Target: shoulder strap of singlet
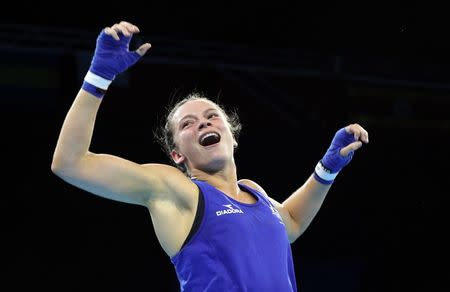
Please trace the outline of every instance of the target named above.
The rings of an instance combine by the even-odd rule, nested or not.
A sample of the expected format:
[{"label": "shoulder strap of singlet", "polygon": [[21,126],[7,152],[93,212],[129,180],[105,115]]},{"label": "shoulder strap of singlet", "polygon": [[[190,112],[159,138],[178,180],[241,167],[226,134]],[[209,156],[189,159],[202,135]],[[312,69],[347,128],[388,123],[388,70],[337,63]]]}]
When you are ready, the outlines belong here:
[{"label": "shoulder strap of singlet", "polygon": [[257,190],[253,188],[242,183],[239,183],[239,186],[244,188],[247,191],[254,195],[258,196],[261,201],[261,199],[265,202],[269,204],[269,206],[273,204],[269,200],[266,195],[263,194]]}]

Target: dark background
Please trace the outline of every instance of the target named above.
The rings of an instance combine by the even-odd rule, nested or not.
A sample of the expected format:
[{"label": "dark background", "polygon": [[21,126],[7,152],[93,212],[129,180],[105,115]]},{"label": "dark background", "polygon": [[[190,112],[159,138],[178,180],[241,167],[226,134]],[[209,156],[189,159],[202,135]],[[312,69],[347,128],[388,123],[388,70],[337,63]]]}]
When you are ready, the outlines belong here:
[{"label": "dark background", "polygon": [[48,9],[39,4],[26,4],[26,12],[5,11],[0,25],[1,107],[3,174],[4,253],[8,291],[22,291],[28,288],[59,291],[177,291],[178,285],[171,263],[157,243],[148,212],[144,208],[98,198],[67,184],[51,173],[50,167],[53,151],[64,117],[80,86],[95,48],[95,39],[100,29],[125,19],[139,26],[142,33],[134,38],[134,48],[143,41],[151,42],[153,47],[143,59],[113,83],[99,112],[91,147],[92,151],[118,155],[140,163],[153,162],[169,163],[152,136],[169,100],[197,89],[220,100],[226,107],[237,110],[243,124],[236,160],[240,178],[250,178],[261,184],[273,198],[282,201],[308,177],[338,129],[352,122],[358,122],[369,131],[371,142],[356,153],[352,163],[339,174],[321,210],[308,229],[292,246],[300,291],[443,291],[449,275],[445,257],[447,245],[444,236],[448,232],[446,210],[449,201],[447,183],[450,124],[449,22],[445,8],[430,3],[362,4],[314,3],[288,4],[215,4],[211,6],[135,4],[131,8],[114,5],[111,13],[100,9],[82,9],[63,4]]}]

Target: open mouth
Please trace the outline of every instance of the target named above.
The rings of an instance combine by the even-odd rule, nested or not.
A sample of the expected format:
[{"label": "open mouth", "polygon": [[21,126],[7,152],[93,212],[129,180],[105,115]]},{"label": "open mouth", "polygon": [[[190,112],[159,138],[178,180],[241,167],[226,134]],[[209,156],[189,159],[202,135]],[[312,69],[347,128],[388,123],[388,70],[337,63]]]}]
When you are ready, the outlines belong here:
[{"label": "open mouth", "polygon": [[200,136],[199,140],[199,144],[205,147],[208,146],[218,143],[221,139],[221,137],[218,133],[214,132],[209,132]]}]

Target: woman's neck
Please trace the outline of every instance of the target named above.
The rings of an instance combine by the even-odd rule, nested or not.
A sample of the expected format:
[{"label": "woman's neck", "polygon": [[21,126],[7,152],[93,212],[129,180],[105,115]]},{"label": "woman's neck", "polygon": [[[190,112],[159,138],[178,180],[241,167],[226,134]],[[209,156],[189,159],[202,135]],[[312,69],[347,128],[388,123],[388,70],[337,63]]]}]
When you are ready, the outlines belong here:
[{"label": "woman's neck", "polygon": [[237,174],[235,165],[224,169],[218,172],[214,173],[210,173],[200,170],[196,169],[191,172],[191,179],[195,179],[207,182],[211,185],[224,192],[232,195],[237,193],[239,191],[239,187],[237,183]]}]

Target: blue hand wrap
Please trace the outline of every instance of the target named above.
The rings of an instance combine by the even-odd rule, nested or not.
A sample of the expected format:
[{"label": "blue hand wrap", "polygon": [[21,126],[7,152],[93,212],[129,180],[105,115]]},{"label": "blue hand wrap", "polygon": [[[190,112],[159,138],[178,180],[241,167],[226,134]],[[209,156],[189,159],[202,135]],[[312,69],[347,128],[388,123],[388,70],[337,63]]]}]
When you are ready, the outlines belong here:
[{"label": "blue hand wrap", "polygon": [[129,44],[131,40],[131,36],[127,37],[120,33],[118,33],[120,40],[116,40],[110,35],[106,34],[104,30],[99,35],[97,39],[96,48],[88,73],[85,78],[83,83],[82,88],[94,95],[100,98],[105,94],[106,90],[115,77],[136,63],[141,57],[136,51],[129,52]]},{"label": "blue hand wrap", "polygon": [[347,133],[344,127],[338,131],[336,133],[334,137],[330,146],[321,160],[316,167],[314,173],[314,177],[320,182],[326,184],[331,184],[341,169],[347,165],[351,160],[355,151],[350,151],[347,156],[343,156],[340,154],[340,150],[345,147],[352,143],[357,141],[352,133]]}]

